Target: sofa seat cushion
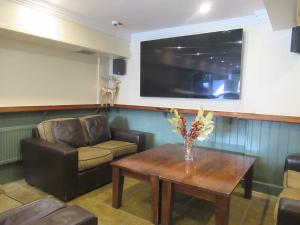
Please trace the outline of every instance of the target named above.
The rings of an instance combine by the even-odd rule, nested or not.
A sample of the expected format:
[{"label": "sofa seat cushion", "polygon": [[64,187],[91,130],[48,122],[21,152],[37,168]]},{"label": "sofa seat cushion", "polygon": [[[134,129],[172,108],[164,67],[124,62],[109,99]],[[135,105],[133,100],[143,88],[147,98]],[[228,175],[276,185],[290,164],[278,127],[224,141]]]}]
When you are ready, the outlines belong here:
[{"label": "sofa seat cushion", "polygon": [[103,149],[88,147],[82,147],[77,149],[78,151],[78,170],[81,171],[82,171],[93,168],[104,163],[105,163],[109,162],[113,160],[113,155],[111,151],[107,149]]},{"label": "sofa seat cushion", "polygon": [[110,150],[113,154],[113,156],[114,158],[128,154],[137,152],[137,144],[129,142],[122,141],[116,140],[111,140],[109,141],[103,142],[93,146],[91,147],[96,148]]},{"label": "sofa seat cushion", "polygon": [[278,212],[279,202],[280,198],[287,198],[291,199],[298,200],[300,201],[300,191],[299,189],[291,188],[284,188],[282,192],[280,194],[278,198],[277,202],[275,206],[274,213],[274,217],[275,221],[277,220],[277,216]]},{"label": "sofa seat cushion", "polygon": [[300,191],[300,172],[295,171],[291,170],[287,170],[284,174],[284,181],[283,186],[287,188],[294,188],[299,189],[299,193]]}]

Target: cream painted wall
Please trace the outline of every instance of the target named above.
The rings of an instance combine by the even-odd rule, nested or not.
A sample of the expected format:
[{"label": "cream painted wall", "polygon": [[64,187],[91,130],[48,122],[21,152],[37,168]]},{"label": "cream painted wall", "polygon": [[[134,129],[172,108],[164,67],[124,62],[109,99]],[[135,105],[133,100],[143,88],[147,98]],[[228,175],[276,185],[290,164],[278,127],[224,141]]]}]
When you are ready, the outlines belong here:
[{"label": "cream painted wall", "polygon": [[20,5],[8,0],[0,0],[0,28],[23,33],[60,42],[91,49],[95,51],[105,53],[127,57],[129,54],[129,41],[118,38],[80,25],[36,10]]},{"label": "cream painted wall", "polygon": [[[248,17],[236,19],[188,26],[141,33],[136,34],[132,36],[131,51],[131,56],[128,62],[128,66],[127,75],[120,78],[122,82],[119,97],[116,103],[123,104],[127,104],[151,106],[164,107],[190,108],[194,109],[201,106],[210,110],[241,112],[279,115],[300,116],[299,92],[300,88],[300,55],[295,54],[290,52],[291,30],[273,31],[272,30],[268,20],[256,17]],[[139,91],[140,83],[140,41],[193,34],[237,28],[244,28],[244,43],[241,98],[240,100],[213,100],[197,99],[140,97]]]},{"label": "cream painted wall", "polygon": [[[63,49],[38,45],[31,43],[8,39],[4,38],[0,38],[0,106],[24,106],[47,105],[89,104],[95,104],[97,101],[97,78],[98,74],[97,65],[97,56],[91,56],[70,52]],[[101,63],[99,71],[102,73],[107,66]]]}]

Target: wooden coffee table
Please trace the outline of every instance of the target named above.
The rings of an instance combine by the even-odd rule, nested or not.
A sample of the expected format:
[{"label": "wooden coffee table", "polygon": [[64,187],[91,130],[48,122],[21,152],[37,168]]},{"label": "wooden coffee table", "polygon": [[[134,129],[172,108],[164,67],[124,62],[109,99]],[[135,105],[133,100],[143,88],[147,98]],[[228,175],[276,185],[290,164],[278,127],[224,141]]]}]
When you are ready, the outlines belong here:
[{"label": "wooden coffee table", "polygon": [[160,161],[156,158],[164,156],[164,151],[161,151],[159,147],[129,156],[125,158],[115,161],[111,163],[112,167],[112,182],[113,186],[112,195],[112,205],[114,208],[118,208],[121,206],[122,196],[123,189],[124,177],[132,177],[140,180],[145,181],[150,183],[151,191],[151,219],[154,224],[160,224],[161,202],[161,183],[158,174]]},{"label": "wooden coffee table", "polygon": [[194,162],[186,162],[184,158],[183,146],[168,144],[133,155],[112,163],[113,171],[113,207],[118,208],[121,204],[124,176],[130,176],[141,180],[148,181],[151,185],[151,194],[152,222],[157,225],[160,221],[160,194],[161,190],[160,186],[162,181],[162,214],[161,221],[163,225],[171,224],[171,216],[174,192],[177,191],[215,203],[215,211],[216,225],[227,225],[229,218],[229,206],[231,194],[244,177],[245,198],[251,199],[252,185],[252,175],[255,158],[206,149],[194,148]]}]

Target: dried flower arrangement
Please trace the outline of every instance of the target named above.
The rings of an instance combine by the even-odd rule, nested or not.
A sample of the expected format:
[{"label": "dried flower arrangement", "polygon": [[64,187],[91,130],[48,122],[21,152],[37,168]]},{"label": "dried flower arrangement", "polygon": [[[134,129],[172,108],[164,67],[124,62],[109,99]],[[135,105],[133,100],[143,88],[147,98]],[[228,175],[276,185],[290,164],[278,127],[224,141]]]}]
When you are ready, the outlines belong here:
[{"label": "dried flower arrangement", "polygon": [[193,160],[192,152],[192,148],[193,142],[197,139],[201,141],[207,139],[214,129],[213,114],[212,112],[208,112],[205,116],[204,109],[200,108],[195,119],[191,124],[189,131],[187,131],[187,122],[184,116],[176,109],[171,109],[171,113],[174,114],[172,118],[168,119],[171,124],[175,127],[174,132],[179,134],[180,135],[184,138],[184,141],[186,153],[186,160]]}]

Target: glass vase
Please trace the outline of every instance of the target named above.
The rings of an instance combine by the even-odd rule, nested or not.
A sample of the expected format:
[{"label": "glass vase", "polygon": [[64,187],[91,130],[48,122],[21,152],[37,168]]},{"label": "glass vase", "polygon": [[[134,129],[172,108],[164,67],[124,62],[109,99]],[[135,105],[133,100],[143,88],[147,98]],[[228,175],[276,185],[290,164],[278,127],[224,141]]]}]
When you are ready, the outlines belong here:
[{"label": "glass vase", "polygon": [[186,138],[184,139],[184,143],[185,159],[187,161],[193,161],[193,142],[194,140],[190,138]]}]

